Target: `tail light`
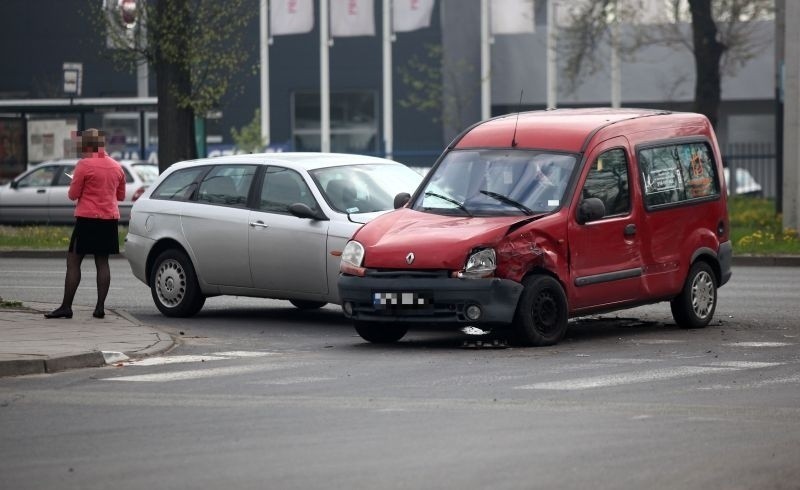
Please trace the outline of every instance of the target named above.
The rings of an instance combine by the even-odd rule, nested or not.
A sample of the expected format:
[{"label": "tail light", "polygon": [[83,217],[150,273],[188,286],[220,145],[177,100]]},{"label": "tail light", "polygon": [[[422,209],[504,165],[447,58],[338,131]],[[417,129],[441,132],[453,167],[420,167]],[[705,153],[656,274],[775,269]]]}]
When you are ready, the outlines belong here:
[{"label": "tail light", "polygon": [[146,187],[141,187],[135,191],[132,197],[132,202],[134,202],[143,194],[146,189]]}]

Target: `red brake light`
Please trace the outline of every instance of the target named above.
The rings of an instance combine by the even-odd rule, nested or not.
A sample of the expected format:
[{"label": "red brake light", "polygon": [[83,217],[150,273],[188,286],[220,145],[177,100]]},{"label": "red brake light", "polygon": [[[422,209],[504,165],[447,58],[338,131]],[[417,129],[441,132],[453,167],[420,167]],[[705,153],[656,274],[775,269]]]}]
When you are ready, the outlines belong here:
[{"label": "red brake light", "polygon": [[132,202],[136,201],[142,195],[146,189],[146,187],[141,187],[135,191],[132,197]]}]

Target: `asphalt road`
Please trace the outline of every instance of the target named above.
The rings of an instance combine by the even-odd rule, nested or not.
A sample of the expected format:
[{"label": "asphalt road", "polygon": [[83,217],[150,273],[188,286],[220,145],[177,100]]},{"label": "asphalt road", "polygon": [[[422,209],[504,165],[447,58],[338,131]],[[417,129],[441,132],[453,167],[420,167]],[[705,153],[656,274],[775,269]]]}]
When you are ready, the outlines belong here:
[{"label": "asphalt road", "polygon": [[[797,269],[735,267],[733,281],[721,289],[715,322],[703,330],[679,330],[671,323],[668,304],[655,305],[573,322],[564,343],[549,348],[472,349],[463,343],[476,337],[450,332],[414,332],[396,346],[376,346],[362,342],[332,305],[316,312],[300,312],[284,302],[236,298],[213,298],[195,319],[168,319],[157,314],[146,287],[131,277],[125,261],[113,261],[109,307],[124,308],[147,323],[160,326],[181,339],[182,345],[168,355],[133,364],[28,377],[0,379],[0,488],[221,488],[472,488],[725,489],[800,488],[800,337]],[[0,296],[9,299],[58,302],[64,266],[61,260],[3,259],[0,263]],[[76,303],[93,304],[94,275],[88,263]]]}]

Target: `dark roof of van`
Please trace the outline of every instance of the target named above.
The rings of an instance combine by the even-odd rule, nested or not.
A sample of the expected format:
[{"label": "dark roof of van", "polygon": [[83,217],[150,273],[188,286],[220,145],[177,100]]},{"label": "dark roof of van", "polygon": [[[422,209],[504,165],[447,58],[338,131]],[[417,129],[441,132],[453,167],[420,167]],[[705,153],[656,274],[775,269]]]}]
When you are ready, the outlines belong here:
[{"label": "dark roof of van", "polygon": [[605,127],[610,127],[624,121],[629,121],[621,131],[634,131],[645,130],[655,122],[659,128],[666,125],[683,126],[689,124],[707,124],[707,119],[701,114],[673,112],[658,110],[625,108],[621,109],[601,108],[583,108],[579,109],[561,109],[513,113],[493,118],[477,124],[465,132],[455,143],[455,148],[482,148],[493,147],[508,148],[512,147],[512,137],[519,148],[531,148],[572,152],[579,152],[584,150],[589,138]]}]

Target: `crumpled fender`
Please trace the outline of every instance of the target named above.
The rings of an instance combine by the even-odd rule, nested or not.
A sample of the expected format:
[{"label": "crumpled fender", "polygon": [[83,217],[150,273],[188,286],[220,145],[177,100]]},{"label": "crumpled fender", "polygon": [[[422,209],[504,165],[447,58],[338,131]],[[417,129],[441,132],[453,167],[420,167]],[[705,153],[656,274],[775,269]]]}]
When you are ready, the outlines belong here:
[{"label": "crumpled fender", "polygon": [[498,265],[495,275],[499,277],[521,282],[525,275],[530,271],[536,268],[543,268],[557,273],[560,261],[555,249],[557,245],[553,239],[544,234],[539,230],[527,230],[520,232],[513,232],[503,238],[496,246]]}]

